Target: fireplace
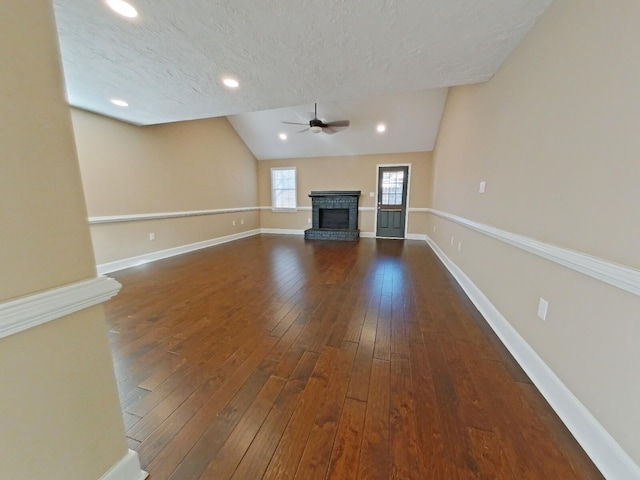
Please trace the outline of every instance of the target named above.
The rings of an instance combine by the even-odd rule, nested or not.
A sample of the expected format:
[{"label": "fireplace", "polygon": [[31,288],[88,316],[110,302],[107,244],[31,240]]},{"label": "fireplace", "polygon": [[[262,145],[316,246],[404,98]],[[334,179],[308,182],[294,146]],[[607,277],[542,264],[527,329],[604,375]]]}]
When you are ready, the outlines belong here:
[{"label": "fireplace", "polygon": [[319,229],[349,229],[349,209],[335,208],[337,209],[325,208],[319,208]]},{"label": "fireplace", "polygon": [[312,200],[312,228],[305,231],[305,239],[334,240],[342,240],[355,241],[359,239],[358,218],[358,201],[361,191],[312,191],[309,195]]}]

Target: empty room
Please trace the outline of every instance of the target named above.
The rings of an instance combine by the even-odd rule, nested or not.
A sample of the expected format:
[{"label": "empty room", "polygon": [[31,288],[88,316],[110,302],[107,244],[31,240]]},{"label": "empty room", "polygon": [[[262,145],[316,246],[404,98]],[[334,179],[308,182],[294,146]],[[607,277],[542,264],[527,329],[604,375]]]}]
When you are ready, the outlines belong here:
[{"label": "empty room", "polygon": [[21,480],[416,479],[640,479],[640,254],[639,189],[640,57],[639,3],[627,0],[286,1],[4,0],[0,8],[1,95],[0,174],[0,478]]}]

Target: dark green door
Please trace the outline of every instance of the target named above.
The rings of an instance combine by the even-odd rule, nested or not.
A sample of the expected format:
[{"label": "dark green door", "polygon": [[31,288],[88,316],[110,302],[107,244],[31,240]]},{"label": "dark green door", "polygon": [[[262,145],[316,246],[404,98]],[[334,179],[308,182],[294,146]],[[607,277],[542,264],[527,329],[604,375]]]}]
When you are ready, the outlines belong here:
[{"label": "dark green door", "polygon": [[378,195],[376,236],[383,237],[404,238],[405,231],[407,191],[408,179],[408,166],[398,166],[396,167],[379,167],[378,176]]}]

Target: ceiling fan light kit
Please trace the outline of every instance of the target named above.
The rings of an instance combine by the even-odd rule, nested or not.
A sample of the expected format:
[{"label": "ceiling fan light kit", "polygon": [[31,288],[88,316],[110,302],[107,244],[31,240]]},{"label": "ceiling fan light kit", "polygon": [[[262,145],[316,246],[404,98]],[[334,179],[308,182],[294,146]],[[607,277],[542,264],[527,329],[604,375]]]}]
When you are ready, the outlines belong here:
[{"label": "ceiling fan light kit", "polygon": [[[316,102],[314,112],[314,118],[309,121],[308,124],[308,128],[305,129],[298,132],[299,133],[305,132],[310,130],[311,132],[316,134],[322,132],[329,134],[337,133],[335,132],[339,131],[334,128],[347,128],[350,124],[350,120],[343,120],[328,122],[324,122],[317,117],[317,104]],[[306,123],[293,122],[283,121],[282,124],[299,125],[307,125]]]}]

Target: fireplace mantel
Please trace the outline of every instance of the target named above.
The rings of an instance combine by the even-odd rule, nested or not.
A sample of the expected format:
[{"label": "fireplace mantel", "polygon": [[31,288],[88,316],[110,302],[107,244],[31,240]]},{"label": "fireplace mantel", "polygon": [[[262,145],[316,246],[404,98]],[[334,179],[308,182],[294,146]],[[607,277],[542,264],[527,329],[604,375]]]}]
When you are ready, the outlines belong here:
[{"label": "fireplace mantel", "polygon": [[[358,218],[358,202],[362,191],[312,191],[309,195],[312,201],[312,228],[305,231],[305,239],[336,240],[342,240],[355,241],[359,239]],[[322,223],[322,219],[331,216],[330,228],[326,228]]]},{"label": "fireplace mantel", "polygon": [[310,198],[317,197],[342,196],[349,196],[358,197],[361,195],[361,191],[312,191],[309,195]]}]

